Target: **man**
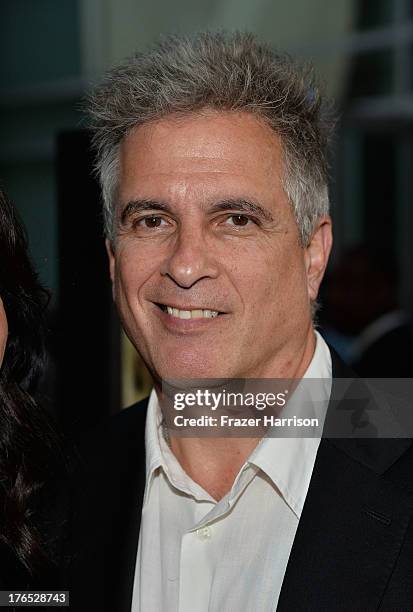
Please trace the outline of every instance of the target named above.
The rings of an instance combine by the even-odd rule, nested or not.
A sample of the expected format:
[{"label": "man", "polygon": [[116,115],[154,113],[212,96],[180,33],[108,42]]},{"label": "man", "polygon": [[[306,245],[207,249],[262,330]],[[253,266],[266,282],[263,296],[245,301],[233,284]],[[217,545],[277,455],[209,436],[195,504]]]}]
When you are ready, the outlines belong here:
[{"label": "man", "polygon": [[[317,438],[180,437],[166,430],[160,404],[163,380],[211,378],[240,379],[285,379],[351,377],[313,328],[313,312],[332,243],[328,205],[326,148],[329,132],[327,115],[312,78],[287,58],[276,54],[249,35],[202,35],[193,40],[171,38],[113,70],[89,99],[104,200],[107,245],[114,296],[125,330],[153,376],[155,389],[148,400],[125,411],[105,428],[93,447],[78,489],[81,496],[72,529],[76,555],[72,564],[72,606],[87,609],[124,611],[341,610],[412,610],[413,590],[406,535],[413,505],[406,483],[412,456],[409,442],[396,440],[380,447],[377,441],[329,440]],[[325,401],[329,399],[330,385],[324,386]]]}]

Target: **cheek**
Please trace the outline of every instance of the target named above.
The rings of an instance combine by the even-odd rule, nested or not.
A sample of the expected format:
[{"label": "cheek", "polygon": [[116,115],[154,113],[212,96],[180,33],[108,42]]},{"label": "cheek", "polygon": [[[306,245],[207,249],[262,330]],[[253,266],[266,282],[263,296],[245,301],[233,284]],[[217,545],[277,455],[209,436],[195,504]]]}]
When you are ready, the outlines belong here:
[{"label": "cheek", "polygon": [[114,288],[115,300],[122,315],[125,316],[126,312],[134,313],[138,311],[144,300],[144,292],[159,269],[159,262],[153,257],[151,257],[140,249],[129,247],[116,252],[114,283]]},{"label": "cheek", "polygon": [[150,264],[151,260],[146,257],[142,252],[131,245],[127,245],[118,249],[115,256],[115,285],[117,294],[123,294],[126,296],[136,296],[140,288],[150,274]]},{"label": "cheek", "polygon": [[114,288],[114,293],[115,301],[122,316],[124,317],[128,311],[133,311],[135,310],[141,284],[141,274],[139,269],[135,266],[123,266],[121,261],[116,266],[116,270]]},{"label": "cheek", "polygon": [[308,292],[303,251],[292,242],[287,246],[281,243],[278,248],[262,249],[249,253],[248,259],[243,261],[244,265],[239,265],[240,259],[238,261],[237,270],[238,284],[242,289],[246,302],[252,304],[255,310],[261,311],[262,315],[277,312],[277,316],[281,316],[283,309],[287,311],[287,315],[307,307],[308,297]]}]

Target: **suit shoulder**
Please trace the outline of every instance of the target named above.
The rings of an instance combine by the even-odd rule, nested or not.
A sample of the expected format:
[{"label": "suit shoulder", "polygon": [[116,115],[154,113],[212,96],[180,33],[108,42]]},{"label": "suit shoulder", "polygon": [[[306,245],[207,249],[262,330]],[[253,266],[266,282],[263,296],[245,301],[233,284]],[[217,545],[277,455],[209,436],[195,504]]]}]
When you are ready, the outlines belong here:
[{"label": "suit shoulder", "polygon": [[115,444],[122,444],[128,440],[136,440],[144,435],[148,402],[148,398],[144,399],[120,411],[106,420],[103,425],[99,434],[107,441],[109,440]]},{"label": "suit shoulder", "polygon": [[107,426],[116,429],[121,429],[128,428],[134,425],[141,426],[143,421],[145,423],[149,397],[142,400],[120,411],[107,420]]},{"label": "suit shoulder", "polygon": [[81,435],[75,446],[75,455],[81,458],[85,461],[93,463],[94,458],[111,456],[111,451],[122,452],[131,446],[142,446],[144,443],[144,437],[148,399],[147,398],[130,406],[107,418],[95,428]]}]

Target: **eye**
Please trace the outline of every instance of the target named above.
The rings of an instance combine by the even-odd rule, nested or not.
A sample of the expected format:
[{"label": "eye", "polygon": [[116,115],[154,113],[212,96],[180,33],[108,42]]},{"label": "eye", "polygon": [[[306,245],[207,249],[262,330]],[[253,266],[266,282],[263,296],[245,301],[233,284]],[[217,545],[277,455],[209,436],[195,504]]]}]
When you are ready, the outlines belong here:
[{"label": "eye", "polygon": [[233,214],[235,215],[230,215],[227,219],[227,223],[228,221],[230,225],[232,225],[239,227],[243,227],[248,225],[251,220],[248,216],[241,214]]},{"label": "eye", "polygon": [[138,220],[136,223],[137,226],[144,227],[151,229],[163,226],[166,222],[165,221],[162,217],[155,215],[149,215]]}]

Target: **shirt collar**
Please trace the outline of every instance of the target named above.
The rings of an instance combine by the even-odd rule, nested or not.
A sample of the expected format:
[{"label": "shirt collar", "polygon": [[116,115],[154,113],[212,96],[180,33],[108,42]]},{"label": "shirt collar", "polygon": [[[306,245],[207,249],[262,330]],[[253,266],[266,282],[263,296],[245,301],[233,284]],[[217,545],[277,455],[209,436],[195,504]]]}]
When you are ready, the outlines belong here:
[{"label": "shirt collar", "polygon": [[146,467],[146,486],[144,504],[145,502],[156,470],[163,465],[163,457],[160,445],[159,435],[159,431],[161,427],[162,417],[159,407],[159,403],[154,389],[152,389],[149,399],[147,413],[145,432]]},{"label": "shirt collar", "polygon": [[[272,481],[298,518],[300,518],[307,493],[321,437],[304,437],[300,436],[288,438],[265,436],[249,457],[248,462],[260,468]],[[324,420],[326,411],[330,397],[332,372],[331,356],[327,345],[321,335],[316,330],[316,348],[312,359],[303,377],[307,379],[317,379],[321,384],[306,387],[313,395],[312,400],[318,402],[314,408],[320,418]]]},{"label": "shirt collar", "polygon": [[[253,451],[246,463],[262,470],[271,480],[296,515],[300,518],[311,477],[320,439],[315,437],[296,437],[292,438],[264,437]],[[178,487],[196,498],[200,496],[205,500],[205,492],[195,483],[189,487],[189,480],[167,445],[162,434],[162,417],[156,393],[153,389],[149,399],[145,433],[146,455],[146,486],[144,504],[147,500],[156,470],[161,467],[168,474],[172,466],[174,480],[178,482]],[[319,333],[315,331],[316,345],[313,357],[303,377],[325,381],[321,388],[321,392],[324,396],[326,409],[330,395],[332,371],[330,350]],[[318,387],[317,399],[320,400],[320,387]]]},{"label": "shirt collar", "polygon": [[148,405],[145,436],[146,456],[146,483],[144,499],[144,504],[146,503],[150,494],[151,486],[157,470],[160,468],[164,471],[170,484],[181,491],[197,500],[215,502],[215,500],[195,482],[187,475],[170,449],[163,434],[162,425],[163,419],[158,399],[155,390],[152,390],[149,400]]}]

